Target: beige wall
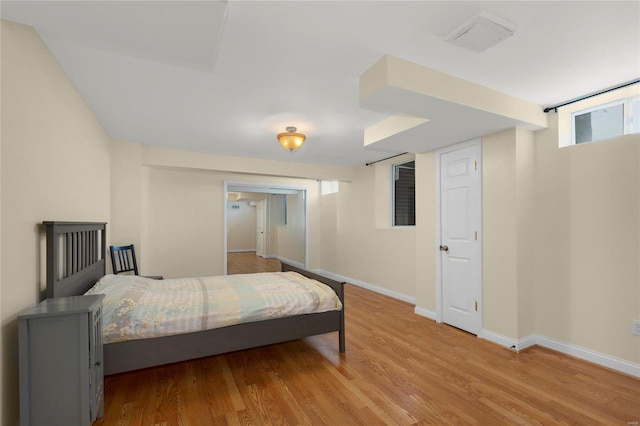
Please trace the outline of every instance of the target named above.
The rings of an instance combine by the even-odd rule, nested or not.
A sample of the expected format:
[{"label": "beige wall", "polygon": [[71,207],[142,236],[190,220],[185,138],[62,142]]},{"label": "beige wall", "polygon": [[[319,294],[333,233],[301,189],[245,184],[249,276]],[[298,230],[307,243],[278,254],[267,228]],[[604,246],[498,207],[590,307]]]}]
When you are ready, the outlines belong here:
[{"label": "beige wall", "polygon": [[[323,269],[327,271],[336,271],[338,240],[338,208],[339,192],[320,196],[320,233],[322,236],[322,249],[320,261]],[[343,190],[343,184],[340,184],[340,190]]]},{"label": "beige wall", "polygon": [[601,142],[558,148],[557,116],[551,115],[549,129],[533,133],[520,129],[513,129],[483,138],[483,253],[484,329],[514,339],[521,339],[534,334],[636,363],[640,362],[640,341],[630,333],[631,320],[639,314],[640,277],[638,267],[640,256],[640,188],[638,181],[640,136],[632,135]]},{"label": "beige wall", "polygon": [[483,160],[483,304],[483,329],[514,339],[522,338],[534,333],[533,291],[534,287],[534,209],[535,205],[534,166],[535,161],[533,132],[522,129],[511,129],[482,138]]},{"label": "beige wall", "polygon": [[483,173],[482,177],[483,205],[482,220],[483,263],[483,329],[513,338],[518,338],[517,323],[518,306],[517,299],[517,267],[518,263],[517,250],[517,228],[518,220],[516,204],[517,190],[515,128],[493,135],[482,138],[482,163]]},{"label": "beige wall", "polygon": [[[375,218],[383,217],[378,210],[390,208],[390,172],[386,175],[389,179],[376,179],[376,167],[389,167],[379,163],[374,166],[364,166],[356,168],[354,181],[346,183],[341,182],[336,204],[337,212],[335,246],[324,246],[325,253],[334,250],[335,254],[327,253],[323,259],[334,259],[334,266],[331,272],[415,299],[416,279],[416,233],[414,227],[392,228],[389,221],[384,229],[379,229],[378,225],[384,225]],[[388,188],[381,190],[378,185]],[[325,226],[332,227],[328,222]]]},{"label": "beige wall", "polygon": [[154,167],[149,169],[148,198],[148,216],[141,219],[147,223],[148,231],[145,247],[145,273],[164,276],[168,278],[208,276],[223,274],[223,238],[224,232],[223,217],[224,211],[223,188],[223,179],[217,174],[206,171],[163,168]]},{"label": "beige wall", "polygon": [[[305,263],[305,205],[305,198],[301,195],[287,194],[287,221],[286,225],[277,225],[272,231],[271,238],[275,238],[275,252],[269,253],[283,259],[291,260],[300,264]],[[316,209],[320,208],[319,200],[316,199]],[[318,186],[315,182],[310,185]],[[316,194],[319,194],[316,187]],[[315,259],[319,264],[319,259]],[[318,221],[322,220],[320,216]]]},{"label": "beige wall", "polygon": [[[111,219],[109,226],[110,230],[111,245],[123,245],[134,244],[136,248],[136,256],[139,263],[140,270],[149,273],[144,267],[145,248],[142,239],[142,226],[141,221],[146,193],[141,184],[143,180],[143,170],[140,166],[142,150],[140,144],[129,143],[114,141],[111,146],[111,203],[110,207]],[[111,269],[110,263],[107,270]]]},{"label": "beige wall", "polygon": [[[238,201],[234,202],[228,202],[227,207],[227,251],[256,251],[256,238],[257,226],[256,207],[245,201]],[[239,206],[234,209],[233,206]]]},{"label": "beige wall", "polygon": [[517,297],[518,313],[518,338],[522,338],[535,333],[535,234],[536,207],[535,178],[535,134],[529,130],[521,129],[516,129],[516,150],[515,154],[517,191],[516,198],[516,212],[517,222],[516,226],[517,238],[517,271],[518,293]]},{"label": "beige wall", "polygon": [[416,308],[425,309],[432,313],[436,312],[437,307],[436,296],[436,286],[437,248],[439,244],[436,234],[438,213],[437,209],[435,153],[431,152],[416,155],[416,245],[415,249],[416,255]]},{"label": "beige wall", "polygon": [[[135,234],[139,232],[142,249],[138,251],[141,273],[177,277],[218,275],[224,273],[224,182],[276,185],[306,189],[309,207],[309,255],[310,267],[319,268],[322,249],[319,207],[319,186],[316,180],[278,177],[260,175],[261,168],[254,169],[254,174],[243,174],[213,169],[217,163],[212,154],[201,154],[208,160],[188,162],[173,150],[156,149],[131,142],[120,142],[113,145],[114,159],[126,157],[126,161],[114,162],[112,173],[119,179],[128,178],[129,184],[140,188],[140,196],[136,198],[138,188],[113,195],[112,210],[130,223],[112,225],[123,239],[135,240]],[[279,227],[273,236],[276,240],[270,249],[270,254],[305,263],[300,246],[303,242],[299,234],[303,231],[303,219],[291,216],[292,224],[286,227]],[[301,198],[299,203],[292,200],[292,213],[305,203]],[[180,167],[169,167],[173,158],[178,158]],[[142,157],[128,155],[137,152],[142,149]],[[287,169],[283,163],[279,169]],[[126,232],[131,232],[132,236],[128,238]]]},{"label": "beige wall", "polygon": [[267,204],[267,208],[269,209],[268,220],[268,237],[266,244],[265,253],[266,255],[276,257],[278,252],[277,241],[277,236],[278,226],[284,224],[284,194],[269,194]]},{"label": "beige wall", "polygon": [[44,288],[44,238],[40,223],[45,220],[109,221],[110,209],[110,175],[109,140],[102,127],[33,29],[19,24],[2,21],[1,36],[2,70],[1,98],[2,108],[1,206],[2,234],[1,246],[2,380],[2,425],[18,425],[18,406],[17,315],[19,311],[35,304],[41,299]]},{"label": "beige wall", "polygon": [[640,277],[638,267],[640,256],[640,208],[639,161],[640,135],[629,135],[611,140],[558,148],[557,124],[554,119],[551,128],[536,133],[536,254],[535,277],[536,329],[538,334],[624,359],[636,363],[640,363],[640,338],[630,335],[631,318],[639,319]]}]

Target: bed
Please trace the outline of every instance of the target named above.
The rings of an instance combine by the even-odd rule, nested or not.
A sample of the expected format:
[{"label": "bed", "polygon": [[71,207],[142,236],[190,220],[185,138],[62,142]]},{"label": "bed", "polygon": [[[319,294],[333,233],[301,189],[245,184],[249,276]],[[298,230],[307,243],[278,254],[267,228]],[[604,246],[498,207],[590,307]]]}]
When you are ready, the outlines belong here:
[{"label": "bed", "polygon": [[[256,321],[207,330],[157,337],[104,343],[104,372],[108,375],[256,347],[288,341],[325,333],[338,332],[338,350],[345,353],[344,290],[345,284],[283,262],[282,272],[291,271],[320,282],[331,288],[339,298],[343,309]],[[48,298],[83,295],[106,275],[106,223],[86,222],[49,222],[43,222],[46,230],[47,251],[46,294]]]}]

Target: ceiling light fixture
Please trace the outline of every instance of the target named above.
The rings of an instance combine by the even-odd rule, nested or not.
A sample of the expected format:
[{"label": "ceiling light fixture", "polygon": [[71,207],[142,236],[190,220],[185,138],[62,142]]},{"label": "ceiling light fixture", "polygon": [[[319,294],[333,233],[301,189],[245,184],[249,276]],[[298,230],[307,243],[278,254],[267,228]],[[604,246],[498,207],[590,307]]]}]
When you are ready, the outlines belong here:
[{"label": "ceiling light fixture", "polygon": [[301,133],[296,133],[297,129],[296,127],[286,127],[286,132],[278,134],[277,138],[282,146],[282,147],[291,151],[291,152],[301,147],[307,136]]}]

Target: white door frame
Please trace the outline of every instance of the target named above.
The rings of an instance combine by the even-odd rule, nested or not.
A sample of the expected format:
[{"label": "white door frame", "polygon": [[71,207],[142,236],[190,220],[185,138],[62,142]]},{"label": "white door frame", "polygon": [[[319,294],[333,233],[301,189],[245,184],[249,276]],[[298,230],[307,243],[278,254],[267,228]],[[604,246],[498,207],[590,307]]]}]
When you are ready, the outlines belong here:
[{"label": "white door frame", "polygon": [[[483,203],[482,188],[482,172],[483,168],[482,161],[482,142],[481,138],[476,138],[471,140],[442,148],[435,152],[436,194],[436,241],[435,243],[438,247],[441,243],[441,219],[440,215],[441,209],[441,187],[440,170],[441,156],[446,153],[464,148],[473,146],[477,147],[478,157],[478,174],[480,189],[480,222],[482,225],[482,207]],[[443,254],[439,249],[436,249],[436,322],[443,323],[443,296],[442,269],[441,263]],[[482,249],[483,235],[482,226],[479,231],[480,249],[480,279],[481,287],[483,286],[482,277]],[[483,330],[484,314],[484,307],[482,299],[482,290],[479,295],[480,299],[479,302],[483,313],[480,317],[480,329]],[[480,331],[478,337],[481,335]]]},{"label": "white door frame", "polygon": [[305,236],[305,255],[304,268],[308,270],[309,260],[309,205],[308,188],[281,184],[274,184],[247,182],[235,181],[230,181],[224,180],[223,197],[223,265],[224,275],[227,275],[227,229],[228,225],[227,218],[228,187],[246,187],[248,192],[256,192],[254,188],[264,188],[266,193],[270,193],[265,189],[274,188],[286,190],[291,190],[302,191],[304,196]]},{"label": "white door frame", "polygon": [[[266,248],[266,242],[268,238],[270,246],[270,241],[269,230],[267,229],[267,225],[269,220],[269,216],[267,207],[269,202],[265,199],[256,202],[257,207],[256,212],[261,211],[262,215],[256,215],[256,255],[263,257],[267,257],[268,251]],[[258,222],[260,222],[260,227],[262,230],[261,235],[258,235]],[[260,239],[262,244],[262,252],[259,252],[258,249],[260,245]]]}]

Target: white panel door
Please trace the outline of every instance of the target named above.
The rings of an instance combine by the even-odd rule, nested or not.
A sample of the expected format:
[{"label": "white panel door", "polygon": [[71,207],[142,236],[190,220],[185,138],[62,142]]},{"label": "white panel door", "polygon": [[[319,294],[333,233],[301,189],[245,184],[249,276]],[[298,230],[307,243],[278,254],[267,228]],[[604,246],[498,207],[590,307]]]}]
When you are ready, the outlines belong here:
[{"label": "white panel door", "polygon": [[477,335],[481,330],[482,323],[481,306],[482,285],[481,272],[481,248],[480,233],[481,219],[480,152],[479,142],[473,145],[451,150],[440,154],[440,227],[441,243],[440,247],[442,292],[442,318],[444,322]]},{"label": "white panel door", "polygon": [[256,203],[256,253],[258,256],[265,257],[265,232],[266,216],[265,201],[261,200]]}]

